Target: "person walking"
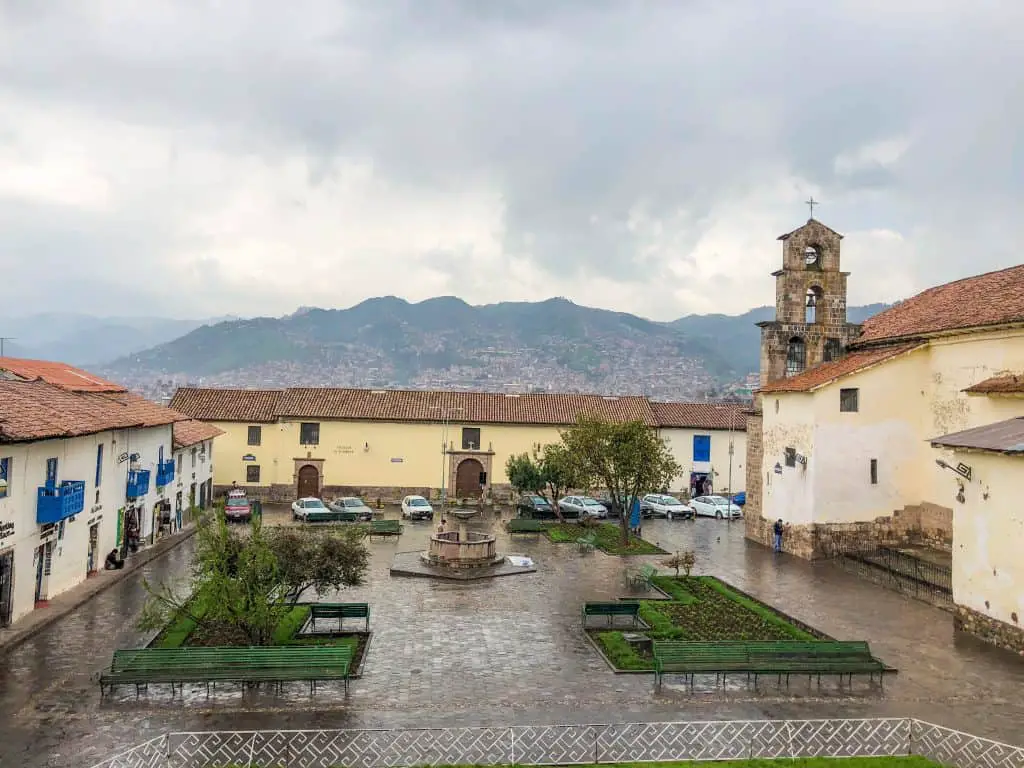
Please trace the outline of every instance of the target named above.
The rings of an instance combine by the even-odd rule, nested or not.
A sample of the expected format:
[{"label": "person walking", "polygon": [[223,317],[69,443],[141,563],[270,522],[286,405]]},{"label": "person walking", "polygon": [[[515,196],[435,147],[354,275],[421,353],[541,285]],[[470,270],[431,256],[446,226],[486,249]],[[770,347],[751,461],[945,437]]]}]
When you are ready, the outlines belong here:
[{"label": "person walking", "polygon": [[782,552],[782,542],[784,527],[782,519],[780,518],[773,524],[774,542],[774,552]]}]

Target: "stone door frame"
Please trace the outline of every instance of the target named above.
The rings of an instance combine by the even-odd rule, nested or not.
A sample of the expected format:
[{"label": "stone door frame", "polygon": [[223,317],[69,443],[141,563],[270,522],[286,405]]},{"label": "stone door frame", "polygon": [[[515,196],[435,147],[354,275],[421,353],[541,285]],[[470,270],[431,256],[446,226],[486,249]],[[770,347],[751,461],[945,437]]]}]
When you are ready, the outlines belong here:
[{"label": "stone door frame", "polygon": [[318,473],[318,481],[317,494],[322,493],[325,484],[323,466],[326,459],[302,458],[293,458],[294,463],[292,485],[294,492],[295,498],[299,498],[298,494],[299,472],[301,468],[308,465],[314,467]]},{"label": "stone door frame", "polygon": [[487,477],[487,482],[481,485],[481,498],[485,497],[490,491],[493,480],[492,468],[494,451],[462,450],[448,450],[448,469],[447,494],[449,498],[458,498],[456,494],[456,487],[458,467],[467,459],[473,459],[480,463]]}]

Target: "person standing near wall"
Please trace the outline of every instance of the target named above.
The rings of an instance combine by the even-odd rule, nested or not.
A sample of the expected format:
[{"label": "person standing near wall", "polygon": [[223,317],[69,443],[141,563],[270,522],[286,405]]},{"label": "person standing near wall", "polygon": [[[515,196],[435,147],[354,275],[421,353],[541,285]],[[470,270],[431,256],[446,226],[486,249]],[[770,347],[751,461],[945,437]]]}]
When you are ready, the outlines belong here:
[{"label": "person standing near wall", "polygon": [[782,552],[782,543],[784,528],[782,519],[778,519],[773,525],[774,541],[774,546],[773,548],[775,552]]}]

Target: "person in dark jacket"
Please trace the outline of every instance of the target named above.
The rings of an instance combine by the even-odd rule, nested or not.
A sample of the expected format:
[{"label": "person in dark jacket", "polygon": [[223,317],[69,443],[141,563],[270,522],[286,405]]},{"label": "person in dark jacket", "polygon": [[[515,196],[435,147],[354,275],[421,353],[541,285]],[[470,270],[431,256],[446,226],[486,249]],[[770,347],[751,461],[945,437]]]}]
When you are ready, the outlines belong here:
[{"label": "person in dark jacket", "polygon": [[105,562],[105,570],[121,570],[124,566],[124,560],[120,558],[118,550],[115,547],[107,556]]},{"label": "person in dark jacket", "polygon": [[784,527],[782,519],[778,519],[773,525],[774,541],[774,552],[782,552],[782,540],[784,529]]}]

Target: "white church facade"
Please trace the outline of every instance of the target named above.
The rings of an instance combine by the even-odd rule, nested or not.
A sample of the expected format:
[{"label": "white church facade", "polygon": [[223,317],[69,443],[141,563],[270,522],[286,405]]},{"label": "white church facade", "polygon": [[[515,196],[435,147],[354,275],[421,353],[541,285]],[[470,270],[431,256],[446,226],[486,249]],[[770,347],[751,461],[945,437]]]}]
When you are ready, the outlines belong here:
[{"label": "white church facade", "polygon": [[[784,549],[800,557],[815,558],[835,553],[838,541],[922,545],[951,552],[953,599],[958,625],[1009,649],[1024,650],[1024,514],[1019,498],[1024,485],[1024,358],[1024,265],[933,287],[854,327],[845,321],[845,273],[839,272],[839,236],[813,219],[787,237],[775,322],[762,324],[762,382],[748,426],[747,537],[767,544],[775,520],[785,524]],[[822,337],[844,340],[827,351],[807,341]],[[824,318],[816,305],[824,298],[842,310]],[[832,256],[823,268],[812,263],[814,251]],[[821,273],[830,269],[842,276],[823,281]]]}]

